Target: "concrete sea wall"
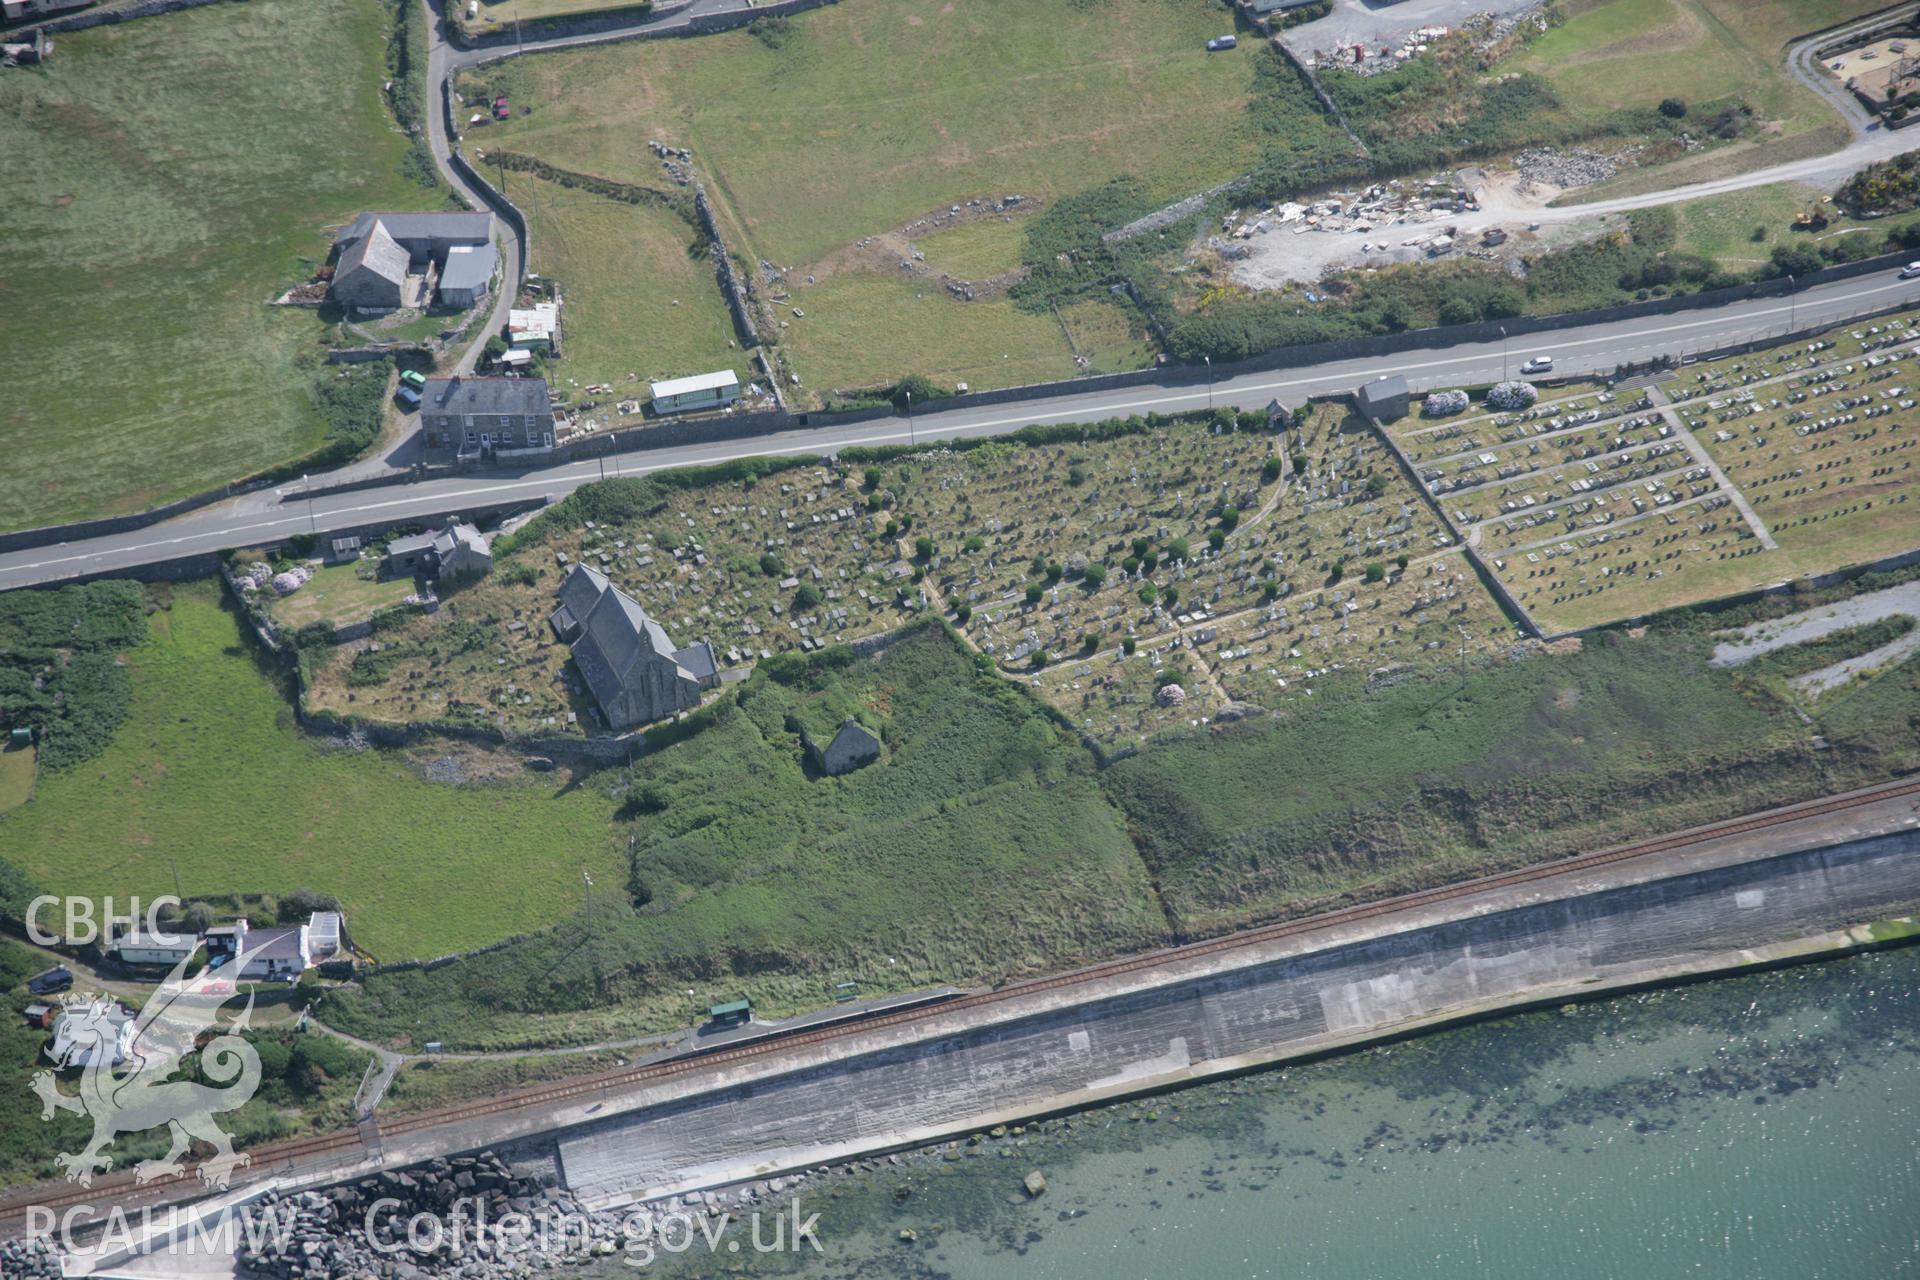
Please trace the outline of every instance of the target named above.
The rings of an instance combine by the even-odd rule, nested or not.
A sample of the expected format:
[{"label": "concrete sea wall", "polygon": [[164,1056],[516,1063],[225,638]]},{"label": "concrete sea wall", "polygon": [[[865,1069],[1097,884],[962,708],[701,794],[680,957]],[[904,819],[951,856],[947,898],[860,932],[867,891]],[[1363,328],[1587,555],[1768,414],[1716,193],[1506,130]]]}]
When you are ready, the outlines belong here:
[{"label": "concrete sea wall", "polygon": [[567,1183],[588,1202],[614,1203],[741,1180],[1302,1056],[1512,1005],[1552,1000],[1750,963],[1782,954],[1845,925],[1901,913],[1920,900],[1920,831],[1909,827],[1891,834],[1468,916],[1025,1017],[678,1098],[562,1133],[558,1148]]}]

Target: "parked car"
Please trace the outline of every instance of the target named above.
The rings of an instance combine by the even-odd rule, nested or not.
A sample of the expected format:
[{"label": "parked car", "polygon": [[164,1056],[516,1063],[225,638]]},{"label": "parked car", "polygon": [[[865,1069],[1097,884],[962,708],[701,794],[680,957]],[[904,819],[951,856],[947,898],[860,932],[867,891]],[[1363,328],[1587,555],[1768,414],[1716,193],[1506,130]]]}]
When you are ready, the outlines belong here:
[{"label": "parked car", "polygon": [[1898,276],[1902,279],[1909,279],[1920,277],[1920,261],[1908,263],[1900,272]]},{"label": "parked car", "polygon": [[1229,34],[1211,39],[1207,42],[1205,47],[1209,51],[1222,51],[1237,48],[1237,35]]},{"label": "parked car", "polygon": [[421,401],[419,393],[410,386],[402,386],[395,392],[395,398],[407,411],[412,412],[419,408]]},{"label": "parked car", "polygon": [[1525,361],[1521,367],[1522,375],[1528,375],[1549,372],[1554,368],[1553,358],[1545,356],[1535,356]]},{"label": "parked car", "polygon": [[424,388],[426,380],[425,376],[416,370],[405,370],[399,374],[399,381],[406,386],[418,391]]},{"label": "parked car", "polygon": [[28,984],[29,993],[35,995],[45,995],[67,990],[73,985],[74,976],[70,970],[63,966],[55,966],[31,978]]}]

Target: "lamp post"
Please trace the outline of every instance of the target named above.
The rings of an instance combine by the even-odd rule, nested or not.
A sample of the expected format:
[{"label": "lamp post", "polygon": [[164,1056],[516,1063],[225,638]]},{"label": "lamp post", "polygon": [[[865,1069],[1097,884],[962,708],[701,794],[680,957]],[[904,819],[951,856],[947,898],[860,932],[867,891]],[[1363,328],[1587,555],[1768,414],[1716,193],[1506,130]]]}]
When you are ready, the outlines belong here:
[{"label": "lamp post", "polygon": [[1789,335],[1796,329],[1797,300],[1796,295],[1797,287],[1794,275],[1789,273],[1787,277],[1788,281],[1789,309]]},{"label": "lamp post", "polygon": [[1214,407],[1214,390],[1213,377],[1211,371],[1211,365],[1210,354],[1202,357],[1206,366],[1208,382],[1208,406],[1210,413]]},{"label": "lamp post", "polygon": [[910,447],[917,447],[917,439],[914,426],[912,410],[912,393],[908,389],[905,393],[906,413],[908,421],[910,437]]},{"label": "lamp post", "polygon": [[1502,381],[1508,380],[1508,363],[1509,359],[1508,332],[1502,324],[1499,329],[1502,339],[1502,360],[1503,364]]},{"label": "lamp post", "polygon": [[310,535],[317,536],[317,531],[313,503],[310,478],[307,474],[303,473],[302,480],[306,497],[307,511],[309,518],[309,529]]}]

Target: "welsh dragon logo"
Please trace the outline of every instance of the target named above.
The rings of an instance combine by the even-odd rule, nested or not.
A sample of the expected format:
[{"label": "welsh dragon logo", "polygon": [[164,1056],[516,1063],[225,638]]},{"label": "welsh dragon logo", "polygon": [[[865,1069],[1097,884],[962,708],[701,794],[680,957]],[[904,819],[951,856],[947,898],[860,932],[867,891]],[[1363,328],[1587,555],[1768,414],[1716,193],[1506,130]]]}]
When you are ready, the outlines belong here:
[{"label": "welsh dragon logo", "polygon": [[[250,1158],[233,1150],[229,1135],[213,1120],[217,1113],[234,1110],[250,1100],[260,1084],[261,1064],[255,1048],[236,1033],[249,1027],[253,998],[229,1023],[218,1024],[219,1009],[237,994],[231,975],[240,972],[245,956],[236,956],[226,965],[186,978],[183,973],[193,957],[181,960],[136,1017],[128,1015],[108,996],[67,999],[51,1052],[56,1068],[81,1067],[77,1095],[60,1091],[53,1069],[37,1072],[31,1085],[43,1102],[42,1121],[52,1121],[59,1110],[88,1115],[95,1125],[91,1139],[81,1152],[57,1157],[69,1180],[89,1187],[95,1172],[110,1169],[113,1161],[102,1153],[120,1133],[137,1133],[165,1125],[171,1132],[171,1147],[165,1156],[135,1166],[136,1184],[178,1172],[194,1138],[211,1145],[216,1153],[197,1167],[200,1178],[214,1188],[226,1188],[234,1170]],[[201,1077],[220,1083],[222,1088],[174,1077],[198,1045]]]}]

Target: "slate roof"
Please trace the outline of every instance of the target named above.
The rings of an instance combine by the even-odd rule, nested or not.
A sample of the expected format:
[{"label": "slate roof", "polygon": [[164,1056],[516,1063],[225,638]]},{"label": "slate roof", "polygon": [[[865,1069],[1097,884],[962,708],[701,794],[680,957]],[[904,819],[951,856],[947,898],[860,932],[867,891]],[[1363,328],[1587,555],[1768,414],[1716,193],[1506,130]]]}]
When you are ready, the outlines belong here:
[{"label": "slate roof", "polygon": [[393,540],[387,546],[387,555],[391,557],[418,554],[435,548],[435,533],[429,532]]},{"label": "slate roof", "polygon": [[467,524],[455,524],[432,535],[432,543],[437,553],[444,559],[451,555],[457,545],[463,545],[473,552],[485,556],[489,554],[489,548],[475,526]]},{"label": "slate roof", "polygon": [[678,650],[671,655],[679,666],[699,680],[705,681],[717,674],[717,662],[710,644],[703,639]]},{"label": "slate roof", "polygon": [[341,254],[336,265],[335,279],[340,279],[363,267],[396,284],[404,284],[410,262],[409,252],[398,243],[383,224],[374,223],[369,234],[357,237]]},{"label": "slate roof", "polygon": [[484,290],[491,281],[497,260],[497,252],[491,243],[474,246],[456,246],[449,251],[439,282],[439,288],[477,292]]},{"label": "slate roof", "polygon": [[491,242],[492,214],[485,212],[450,212],[432,213],[367,212],[361,214],[337,234],[336,241],[344,254],[351,244],[366,237],[376,226],[383,227],[391,238],[403,243],[412,242],[428,243],[438,240],[456,243],[481,244]]},{"label": "slate roof", "polygon": [[552,409],[548,386],[541,378],[457,377],[450,378],[428,378],[423,391],[424,407],[434,413],[460,414],[551,416]]},{"label": "slate roof", "polygon": [[678,651],[662,626],[645,612],[639,603],[612,585],[605,575],[577,564],[561,585],[558,609],[581,623],[581,632],[570,646],[575,662],[595,699],[605,708],[617,700],[634,668],[652,654],[674,662],[682,674],[698,681],[701,672],[687,668],[681,656],[703,648],[706,662],[712,664],[712,652],[702,644]]}]

